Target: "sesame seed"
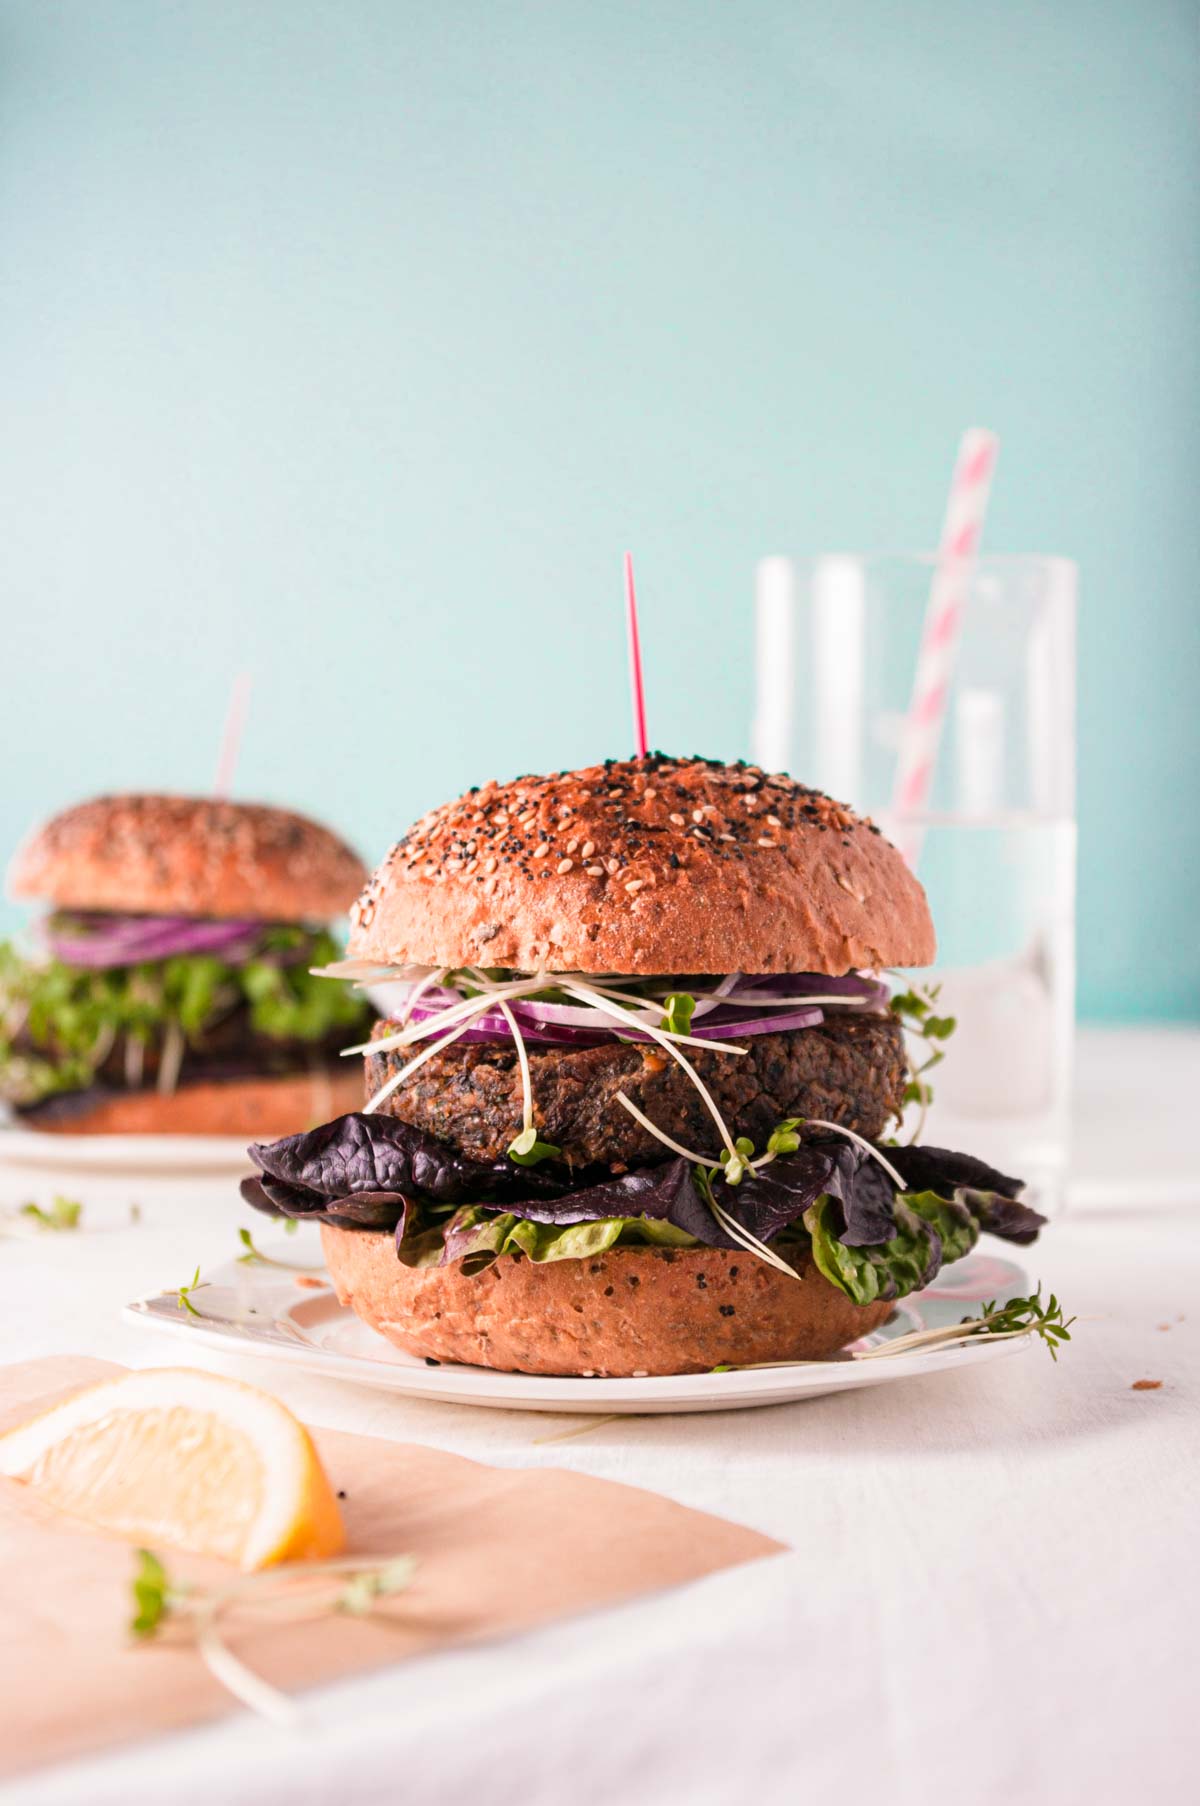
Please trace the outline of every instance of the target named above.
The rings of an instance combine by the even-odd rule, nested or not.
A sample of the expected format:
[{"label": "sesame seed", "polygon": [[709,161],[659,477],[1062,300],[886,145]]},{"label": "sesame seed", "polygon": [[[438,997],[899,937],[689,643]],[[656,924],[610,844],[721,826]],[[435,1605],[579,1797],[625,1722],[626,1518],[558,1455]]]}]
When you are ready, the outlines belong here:
[{"label": "sesame seed", "polygon": [[489,856],[484,862],[484,871],[490,874],[496,870],[497,866],[497,859],[493,856]]},{"label": "sesame seed", "polygon": [[546,856],[550,850],[548,842],[542,842],[533,850],[533,858],[541,858]]},{"label": "sesame seed", "polygon": [[656,795],[656,791],[652,787],[647,787],[643,793],[644,800],[648,802],[653,800]]},{"label": "sesame seed", "polygon": [[588,865],[585,869],[588,875],[596,876],[603,875],[604,869],[602,865]]},{"label": "sesame seed", "polygon": [[761,847],[770,848],[774,848],[776,843],[769,837],[758,837],[757,844]]},{"label": "sesame seed", "polygon": [[606,862],[607,870],[610,875],[616,873],[620,868],[620,861],[616,858],[611,858]]},{"label": "sesame seed", "polygon": [[735,842],[736,838],[734,835],[727,833],[722,833],[719,837],[720,840],[724,842]]},{"label": "sesame seed", "polygon": [[635,879],[626,883],[624,887],[628,893],[635,893],[643,887],[644,881],[639,879]]},{"label": "sesame seed", "polygon": [[559,863],[556,869],[560,875],[566,874],[572,870],[574,862],[571,858],[564,858]]},{"label": "sesame seed", "polygon": [[479,862],[478,858],[474,856],[468,863],[465,869],[468,874],[473,873],[478,866]]},{"label": "sesame seed", "polygon": [[783,826],[781,819],[774,815],[768,815],[767,820],[769,825],[775,828],[780,828]]},{"label": "sesame seed", "polygon": [[581,850],[581,857],[585,859],[591,858],[595,851],[595,846],[593,841],[589,839],[584,844]]},{"label": "sesame seed", "polygon": [[685,826],[685,819],[683,815],[677,812],[672,812],[669,817],[669,821],[676,826]]},{"label": "sesame seed", "polygon": [[575,853],[579,845],[578,837],[573,837],[567,844],[567,853],[571,855]]},{"label": "sesame seed", "polygon": [[692,821],[698,824],[703,822],[704,818],[704,813],[703,809],[698,808],[692,811]]}]

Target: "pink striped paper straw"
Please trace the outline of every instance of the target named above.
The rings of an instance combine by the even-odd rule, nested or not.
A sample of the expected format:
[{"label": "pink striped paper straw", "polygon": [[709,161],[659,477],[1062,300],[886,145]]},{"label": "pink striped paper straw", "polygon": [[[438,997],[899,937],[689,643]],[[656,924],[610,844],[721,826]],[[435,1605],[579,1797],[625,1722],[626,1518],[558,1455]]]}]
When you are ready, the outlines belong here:
[{"label": "pink striped paper straw", "polygon": [[628,645],[634,734],[636,755],[639,760],[647,758],[648,749],[645,704],[636,595],[631,553],[626,552],[624,560]]},{"label": "pink striped paper straw", "polygon": [[945,718],[948,695],[959,643],[963,613],[982,533],[999,444],[997,436],[985,429],[971,428],[964,434],[958,452],[925,617],[910,703],[903,729],[893,792],[892,811],[898,843],[909,864],[916,866],[923,835],[908,819],[928,808]]},{"label": "pink striped paper straw", "polygon": [[227,798],[231,792],[243,732],[248,714],[252,680],[250,672],[236,674],[232,685],[223,728],[213,789],[217,798]]}]

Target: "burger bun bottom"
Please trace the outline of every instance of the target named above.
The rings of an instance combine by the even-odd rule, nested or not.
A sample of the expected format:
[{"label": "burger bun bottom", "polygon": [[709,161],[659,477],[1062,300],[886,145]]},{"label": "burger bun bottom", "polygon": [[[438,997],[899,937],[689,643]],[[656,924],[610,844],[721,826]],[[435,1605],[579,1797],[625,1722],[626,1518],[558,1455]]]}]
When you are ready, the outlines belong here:
[{"label": "burger bun bottom", "polygon": [[185,1083],[168,1095],[149,1090],[102,1094],[92,1105],[82,1099],[79,1111],[34,1112],[22,1119],[25,1127],[50,1134],[90,1134],[234,1137],[268,1141],[301,1131],[334,1117],[361,1108],[361,1076],[356,1072],[316,1070],[308,1073]]},{"label": "burger bun bottom", "polygon": [[416,1356],[530,1374],[620,1377],[706,1372],[722,1363],[740,1365],[826,1358],[882,1324],[894,1309],[891,1301],[858,1307],[806,1261],[797,1280],[785,1276],[751,1254],[708,1248],[618,1247],[592,1257],[538,1264],[521,1255],[506,1255],[472,1276],[459,1265],[412,1269],[398,1261],[392,1234],[323,1225],[323,1250],[339,1301],[394,1345]]}]

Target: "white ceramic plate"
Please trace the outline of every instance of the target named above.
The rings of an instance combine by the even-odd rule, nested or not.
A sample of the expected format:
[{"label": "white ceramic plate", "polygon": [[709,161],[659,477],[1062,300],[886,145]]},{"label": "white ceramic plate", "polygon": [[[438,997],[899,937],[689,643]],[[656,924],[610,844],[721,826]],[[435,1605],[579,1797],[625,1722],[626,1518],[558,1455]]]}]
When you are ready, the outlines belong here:
[{"label": "white ceramic plate", "polygon": [[[1026,1349],[1028,1338],[930,1348],[868,1361],[854,1360],[852,1350],[826,1362],[718,1373],[624,1379],[530,1376],[447,1363],[430,1365],[395,1348],[340,1305],[322,1269],[299,1269],[294,1251],[285,1240],[262,1251],[287,1266],[233,1263],[214,1270],[193,1297],[194,1316],[169,1292],[128,1304],[125,1319],[231,1354],[281,1360],[323,1376],[442,1402],[561,1413],[646,1414],[701,1412],[775,1404],[945,1371],[958,1371]],[[980,1300],[1028,1293],[1029,1283],[1022,1269],[1007,1260],[975,1254],[945,1270],[933,1288],[902,1302],[890,1323],[854,1348],[876,1347],[913,1329],[957,1323]]]},{"label": "white ceramic plate", "polygon": [[250,1137],[53,1133],[4,1123],[0,1125],[0,1162],[26,1166],[41,1166],[73,1171],[184,1174],[195,1173],[234,1173],[248,1171],[246,1148]]}]

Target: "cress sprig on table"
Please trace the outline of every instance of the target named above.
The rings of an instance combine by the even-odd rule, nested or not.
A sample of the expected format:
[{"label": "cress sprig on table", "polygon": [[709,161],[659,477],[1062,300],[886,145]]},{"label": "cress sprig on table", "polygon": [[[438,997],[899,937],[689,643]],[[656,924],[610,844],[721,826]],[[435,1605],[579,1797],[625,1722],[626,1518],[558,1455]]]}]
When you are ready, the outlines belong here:
[{"label": "cress sprig on table", "polygon": [[300,1713],[294,1701],[258,1676],[229,1649],[220,1630],[223,1615],[251,1605],[257,1615],[266,1610],[286,1619],[315,1619],[330,1615],[369,1616],[379,1602],[406,1589],[417,1564],[406,1554],[379,1559],[340,1557],[329,1561],[292,1563],[260,1572],[215,1589],[203,1589],[173,1580],[155,1552],[139,1548],[131,1587],[134,1610],[127,1627],[135,1640],[150,1641],[169,1625],[179,1627],[194,1640],[196,1650],[214,1677],[245,1705],[277,1723],[294,1724]]},{"label": "cress sprig on table", "polygon": [[79,1231],[82,1224],[83,1204],[62,1194],[55,1194],[47,1207],[30,1200],[12,1210],[0,1211],[0,1236],[27,1239],[45,1233],[62,1233]]},{"label": "cress sprig on table", "polygon": [[[307,1266],[301,1263],[276,1259],[262,1252],[255,1243],[249,1229],[241,1226],[238,1230],[238,1238],[243,1252],[236,1257],[237,1264],[262,1266],[296,1274],[322,1272],[324,1266]],[[285,1219],[283,1221],[285,1230],[294,1230],[297,1226],[296,1219]]]},{"label": "cress sprig on table", "polygon": [[399,1556],[376,1563],[360,1558],[311,1563],[268,1571],[226,1588],[207,1590],[172,1580],[155,1552],[142,1547],[136,1551],[137,1564],[131,1584],[134,1608],[128,1630],[138,1640],[156,1635],[172,1617],[197,1613],[212,1603],[232,1603],[251,1592],[257,1601],[272,1597],[271,1582],[275,1583],[275,1593],[281,1597],[296,1579],[306,1580],[320,1574],[347,1576],[320,1604],[320,1611],[365,1616],[376,1600],[402,1590],[409,1583],[415,1564],[412,1557]]},{"label": "cress sprig on table", "polygon": [[83,1203],[60,1194],[55,1194],[49,1206],[43,1207],[34,1202],[28,1202],[19,1207],[18,1216],[35,1224],[38,1228],[53,1232],[67,1232],[77,1230],[80,1226],[83,1209]]}]

